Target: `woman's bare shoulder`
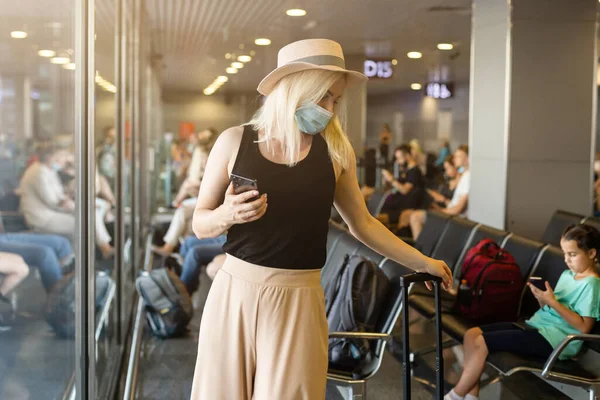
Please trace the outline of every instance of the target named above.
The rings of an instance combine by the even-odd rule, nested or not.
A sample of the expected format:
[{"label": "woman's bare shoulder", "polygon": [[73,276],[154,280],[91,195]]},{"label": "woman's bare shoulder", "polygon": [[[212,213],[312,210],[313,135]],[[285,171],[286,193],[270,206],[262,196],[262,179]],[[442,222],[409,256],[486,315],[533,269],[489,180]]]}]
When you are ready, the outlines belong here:
[{"label": "woman's bare shoulder", "polygon": [[230,172],[235,162],[242,138],[244,130],[244,126],[236,126],[227,129],[220,134],[215,143],[210,153],[216,153],[221,157],[226,157],[227,159],[228,171]]}]

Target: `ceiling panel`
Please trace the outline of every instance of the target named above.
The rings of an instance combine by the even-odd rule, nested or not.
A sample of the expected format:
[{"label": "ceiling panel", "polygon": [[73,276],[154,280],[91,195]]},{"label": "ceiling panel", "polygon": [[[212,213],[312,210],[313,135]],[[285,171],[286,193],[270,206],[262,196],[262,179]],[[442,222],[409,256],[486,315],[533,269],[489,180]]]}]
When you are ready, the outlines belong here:
[{"label": "ceiling panel", "polygon": [[[276,66],[277,51],[281,46],[296,40],[321,37],[334,39],[343,45],[347,57],[371,55],[398,58],[394,79],[383,82],[369,82],[370,92],[382,92],[408,88],[412,82],[425,82],[434,71],[442,69],[450,72],[452,80],[468,81],[470,36],[470,0],[419,0],[373,0],[369,2],[356,0],[305,0],[298,2],[275,0],[240,1],[236,0],[145,0],[152,32],[154,52],[163,57],[164,70],[161,78],[166,90],[201,90],[208,85],[219,75],[223,75],[232,60],[225,59],[225,53],[245,54],[252,50],[256,52],[254,59],[225,85],[220,89],[227,91],[253,91],[261,78]],[[306,17],[293,18],[286,15],[285,10],[299,3],[308,13]],[[450,42],[456,45],[455,51],[441,52],[435,47],[438,42]],[[273,44],[263,48],[253,44],[256,37],[269,37]],[[406,53],[412,50],[421,51],[425,56],[419,60],[408,60]]]}]

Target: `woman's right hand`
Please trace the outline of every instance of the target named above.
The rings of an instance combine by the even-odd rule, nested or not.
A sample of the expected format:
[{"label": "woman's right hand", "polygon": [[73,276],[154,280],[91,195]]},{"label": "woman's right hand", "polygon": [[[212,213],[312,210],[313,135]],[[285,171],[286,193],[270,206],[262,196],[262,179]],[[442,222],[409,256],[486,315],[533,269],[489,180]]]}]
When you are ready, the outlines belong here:
[{"label": "woman's right hand", "polygon": [[225,194],[225,198],[222,206],[221,207],[226,224],[230,226],[237,224],[241,224],[255,221],[261,218],[266,213],[267,207],[267,194],[263,194],[256,200],[247,203],[247,201],[259,195],[259,192],[255,190],[248,191],[240,194],[235,194],[234,191],[233,184],[230,183]]}]

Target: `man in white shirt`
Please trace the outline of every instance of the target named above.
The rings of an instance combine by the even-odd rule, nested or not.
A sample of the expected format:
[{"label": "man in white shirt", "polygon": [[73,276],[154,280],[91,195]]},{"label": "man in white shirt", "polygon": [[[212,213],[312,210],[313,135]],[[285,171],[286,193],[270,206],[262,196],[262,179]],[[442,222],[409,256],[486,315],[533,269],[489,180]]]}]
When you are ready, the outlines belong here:
[{"label": "man in white shirt", "polygon": [[[470,185],[469,155],[469,150],[467,145],[461,145],[456,151],[454,155],[454,163],[461,173],[460,180],[456,188],[452,198],[446,207],[444,208],[434,204],[433,208],[443,213],[453,216],[459,215],[463,217],[467,217],[468,196]],[[427,215],[425,210],[419,210],[412,213],[410,217],[410,224],[413,237],[416,240],[421,232]]]}]

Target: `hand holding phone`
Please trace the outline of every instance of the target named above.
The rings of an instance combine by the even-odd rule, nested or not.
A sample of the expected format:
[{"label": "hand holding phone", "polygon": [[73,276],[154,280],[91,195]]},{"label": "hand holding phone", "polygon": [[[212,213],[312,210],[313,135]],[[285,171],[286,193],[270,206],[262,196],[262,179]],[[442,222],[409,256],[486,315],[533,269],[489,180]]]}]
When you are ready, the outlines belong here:
[{"label": "hand holding phone", "polygon": [[547,289],[545,283],[546,282],[543,278],[534,276],[533,276],[529,278],[529,283],[530,283],[538,289],[544,291],[548,290]]},{"label": "hand holding phone", "polygon": [[[244,177],[240,175],[234,174],[232,173],[230,176],[230,181],[233,185],[235,194],[239,194],[247,192],[253,190],[258,191],[258,185],[256,180]],[[257,200],[260,196],[254,196],[246,202],[251,202]]]},{"label": "hand holding phone", "polygon": [[252,222],[258,220],[266,213],[267,207],[267,194],[260,195],[257,184],[255,180],[233,174],[230,177],[230,183],[225,194],[224,202],[220,208],[223,211],[219,213],[223,218],[223,223],[227,226]]}]

